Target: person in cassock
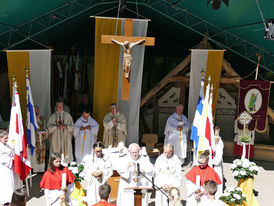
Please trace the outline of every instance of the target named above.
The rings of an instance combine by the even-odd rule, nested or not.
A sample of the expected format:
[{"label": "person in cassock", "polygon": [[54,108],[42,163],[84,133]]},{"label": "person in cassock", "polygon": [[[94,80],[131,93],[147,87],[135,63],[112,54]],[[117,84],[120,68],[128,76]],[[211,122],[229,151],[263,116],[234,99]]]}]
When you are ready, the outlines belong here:
[{"label": "person in cassock", "polygon": [[[73,190],[74,183],[73,185],[73,183],[75,178],[73,174],[70,172],[68,168],[61,165],[61,155],[55,152],[50,155],[48,170],[44,173],[40,183],[40,187],[44,189],[44,190],[46,201],[47,206],[60,206],[60,205],[62,201],[63,200],[67,201],[71,206],[70,195]],[[62,188],[62,180],[64,172],[66,175],[66,187],[68,188]]]},{"label": "person in cassock", "polygon": [[90,116],[90,113],[88,108],[84,108],[82,112],[82,116],[76,121],[74,129],[75,145],[75,153],[76,161],[78,164],[87,162],[86,161],[85,159],[88,155],[92,154],[92,149],[93,145],[97,140],[97,136],[99,128],[99,126],[97,122]]},{"label": "person in cassock", "polygon": [[44,172],[45,170],[45,166],[46,148],[46,144],[47,132],[46,121],[44,117],[40,115],[40,110],[38,106],[35,106],[35,112],[39,128],[36,130],[35,135],[35,149],[33,154],[31,157],[31,164],[33,171],[33,172],[37,173],[38,172]]},{"label": "person in cassock", "polygon": [[182,114],[184,109],[183,105],[180,105],[176,106],[176,112],[173,113],[168,119],[166,125],[164,135],[165,133],[165,143],[169,143],[173,145],[174,145],[174,152],[180,160],[182,165],[183,164],[184,164],[187,152],[187,137],[190,126],[190,124],[187,118],[187,117]]},{"label": "person in cassock", "polygon": [[11,201],[13,192],[14,192],[15,188],[14,181],[13,162],[14,158],[14,154],[11,147],[7,144],[8,140],[8,134],[6,131],[2,130],[0,132],[0,182],[2,186],[0,186],[0,204],[4,205],[8,205]]},{"label": "person in cassock", "polygon": [[106,184],[104,184],[100,186],[99,189],[99,195],[101,200],[96,204],[92,205],[95,206],[116,206],[115,204],[109,203],[108,202],[109,197],[110,195],[111,189],[110,185]]},{"label": "person in cassock", "polygon": [[107,148],[111,146],[112,147],[117,147],[120,142],[123,142],[125,146],[125,139],[127,138],[126,119],[124,114],[118,112],[117,105],[114,103],[113,102],[110,106],[110,112],[105,115],[103,122],[104,128],[103,143],[105,146]]},{"label": "person in cassock", "polygon": [[[122,206],[134,206],[134,193],[133,189],[127,189],[127,188],[139,186],[137,187],[148,187],[152,185],[142,175],[138,175],[138,166],[141,173],[145,174],[148,178],[152,178],[153,172],[153,166],[150,161],[148,156],[144,156],[140,155],[140,149],[139,144],[133,143],[129,145],[129,154],[125,156],[120,158],[120,164],[117,171],[121,177],[119,185],[117,201],[117,205]],[[142,192],[143,193],[142,200],[142,206],[148,206],[148,196],[147,191],[143,189]]]},{"label": "person in cassock", "polygon": [[[200,199],[203,194],[203,193],[200,188],[203,186],[206,181],[211,180],[215,181],[218,185],[222,184],[222,182],[217,173],[208,165],[209,157],[209,151],[204,151],[206,152],[201,153],[198,158],[198,166],[194,166],[185,176],[186,177],[187,197],[187,202],[186,206],[190,206],[197,205],[198,202],[199,204]],[[200,182],[196,182],[196,180],[198,181]]]},{"label": "person in cassock", "polygon": [[87,200],[88,206],[90,206],[96,203],[100,200],[99,191],[99,187],[104,184],[107,183],[108,180],[112,175],[113,174],[111,162],[109,158],[101,152],[104,147],[101,142],[98,142],[93,145],[93,154],[89,156],[89,157],[85,163],[84,168],[85,179],[87,182]]},{"label": "person in cassock", "polygon": [[[219,134],[220,132],[220,128],[217,126],[215,126],[214,134],[215,148],[214,157],[212,162],[214,167],[213,167],[216,173],[217,173],[223,183],[223,152],[224,145],[222,140]],[[216,195],[217,199],[218,198],[222,195],[223,191],[223,184],[224,183],[218,185],[218,189]]]},{"label": "person in cassock", "polygon": [[56,112],[51,115],[48,121],[47,128],[48,126],[48,132],[50,144],[50,154],[54,152],[61,154],[61,159],[64,163],[68,164],[69,163],[73,160],[72,147],[72,140],[74,125],[71,115],[63,110],[63,102],[57,100],[56,105]]},{"label": "person in cassock", "polygon": [[[181,187],[182,175],[181,170],[181,166],[180,161],[177,156],[173,154],[174,152],[174,148],[172,144],[168,143],[164,145],[164,152],[157,159],[155,163],[155,185],[156,185],[166,192],[166,194],[168,193],[170,188],[174,187],[177,188]],[[167,206],[167,198],[161,192],[157,190],[156,193],[156,206]]]}]

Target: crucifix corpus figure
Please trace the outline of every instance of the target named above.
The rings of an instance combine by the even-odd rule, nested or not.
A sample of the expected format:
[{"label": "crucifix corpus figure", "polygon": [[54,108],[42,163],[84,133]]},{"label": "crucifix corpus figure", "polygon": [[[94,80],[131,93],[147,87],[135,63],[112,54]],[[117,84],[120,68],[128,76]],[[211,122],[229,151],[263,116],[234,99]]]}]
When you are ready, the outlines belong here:
[{"label": "crucifix corpus figure", "polygon": [[140,40],[134,43],[130,43],[129,41],[120,42],[114,39],[111,39],[112,42],[116,44],[121,45],[123,48],[123,70],[125,74],[125,78],[129,81],[130,81],[130,76],[132,60],[132,48],[137,45],[141,45],[145,43],[145,39]]}]

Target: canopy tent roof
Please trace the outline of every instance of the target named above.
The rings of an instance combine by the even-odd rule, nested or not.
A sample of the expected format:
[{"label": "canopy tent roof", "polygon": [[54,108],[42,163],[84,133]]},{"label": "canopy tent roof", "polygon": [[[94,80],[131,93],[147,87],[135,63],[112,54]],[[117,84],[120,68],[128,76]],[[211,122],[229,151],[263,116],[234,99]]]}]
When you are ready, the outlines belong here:
[{"label": "canopy tent roof", "polygon": [[[184,57],[189,53],[188,49],[198,44],[204,35],[218,47],[227,49],[227,60],[232,59],[236,62],[243,62],[238,66],[233,66],[239,73],[238,68],[246,66],[254,68],[257,61],[256,53],[259,52],[262,54],[261,66],[274,73],[274,41],[264,39],[264,26],[256,1],[240,1],[230,0],[228,7],[222,4],[219,10],[213,10],[210,4],[207,7],[207,0],[126,0],[126,11],[123,16],[135,18],[148,18],[152,20],[149,24],[148,36],[156,36],[156,46],[146,49],[147,55],[173,56]],[[14,1],[2,0],[0,10],[0,49],[40,48],[44,45],[51,45],[55,50],[59,51],[66,50],[73,45],[79,46],[79,49],[86,50],[92,53],[93,51],[94,20],[89,17],[96,15],[105,16],[117,16],[119,0],[53,0],[42,1],[28,0]],[[274,6],[274,0],[258,0],[264,17],[266,19],[274,18],[273,10]]]}]

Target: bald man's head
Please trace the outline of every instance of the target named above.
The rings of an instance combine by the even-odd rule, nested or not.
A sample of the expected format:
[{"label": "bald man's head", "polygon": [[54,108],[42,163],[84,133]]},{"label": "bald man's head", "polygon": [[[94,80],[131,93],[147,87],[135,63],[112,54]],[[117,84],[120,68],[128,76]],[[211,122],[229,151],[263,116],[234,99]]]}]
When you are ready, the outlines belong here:
[{"label": "bald man's head", "polygon": [[130,155],[133,160],[137,160],[139,158],[139,154],[140,148],[138,144],[134,143],[133,143],[129,145],[129,149]]},{"label": "bald man's head", "polygon": [[184,106],[182,104],[178,104],[180,105],[176,106],[176,112],[179,116],[180,115],[183,113]]}]

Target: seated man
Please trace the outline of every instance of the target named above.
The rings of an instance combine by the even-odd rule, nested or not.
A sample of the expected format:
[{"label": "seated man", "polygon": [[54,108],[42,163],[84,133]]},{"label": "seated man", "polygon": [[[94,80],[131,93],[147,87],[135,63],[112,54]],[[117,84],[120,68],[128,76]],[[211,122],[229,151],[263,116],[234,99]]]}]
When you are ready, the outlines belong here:
[{"label": "seated man", "polygon": [[112,147],[117,147],[120,142],[123,142],[125,146],[125,140],[127,137],[126,120],[125,115],[122,114],[118,112],[117,105],[114,103],[113,102],[110,106],[110,112],[105,115],[103,122],[104,128],[103,143],[105,146],[107,148],[111,146]]},{"label": "seated man", "polygon": [[[211,180],[215,181],[218,185],[222,184],[222,182],[219,177],[217,173],[209,166],[208,165],[209,155],[209,151],[207,150],[199,155],[198,162],[199,166],[194,166],[185,176],[187,180],[186,179],[187,195],[187,202],[186,206],[190,206],[195,205],[199,202],[201,197],[203,194],[203,192],[201,192],[201,186],[204,186],[205,181]],[[196,180],[198,181],[200,182],[196,182]]]},{"label": "seated man", "polygon": [[[179,158],[175,155],[174,154],[174,148],[172,144],[168,143],[164,145],[164,152],[157,159],[155,165],[155,184],[167,193],[169,192],[170,188],[174,187],[177,188],[181,187],[182,175],[181,170],[181,166]],[[157,206],[164,206],[168,205],[166,196],[164,196],[161,192],[157,190],[156,193],[156,197],[155,201]]]},{"label": "seated man", "polygon": [[217,183],[215,181],[209,180],[210,181],[206,181],[204,185],[204,190],[203,194],[204,194],[201,198],[201,200],[198,206],[223,206],[225,205],[224,202],[216,198],[215,199],[215,195],[217,191]]},{"label": "seated man", "polygon": [[99,187],[99,195],[101,200],[96,204],[92,205],[95,206],[117,206],[114,204],[108,203],[108,200],[111,192],[111,188],[110,185],[109,185],[106,183],[104,184]]},{"label": "seated man", "polygon": [[[145,175],[149,178],[151,178],[153,173],[153,166],[149,160],[148,156],[144,156],[140,155],[140,148],[138,144],[132,143],[129,147],[130,154],[120,158],[120,164],[117,170],[121,177],[119,185],[117,201],[117,205],[122,206],[134,206],[134,193],[133,189],[128,189],[134,187],[149,187],[150,185],[147,179],[142,176],[144,175],[138,174],[140,172]],[[144,188],[142,191],[143,195],[142,196],[142,206],[148,206],[148,196],[147,192]]]}]

